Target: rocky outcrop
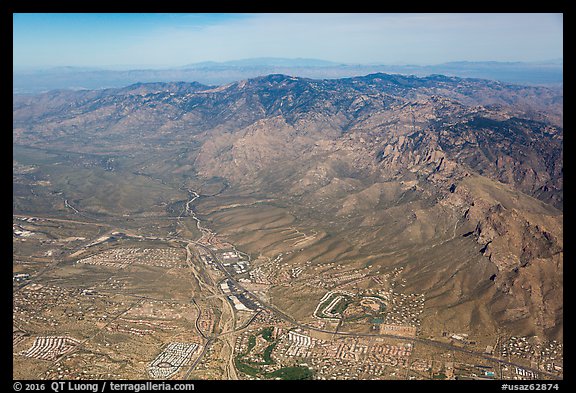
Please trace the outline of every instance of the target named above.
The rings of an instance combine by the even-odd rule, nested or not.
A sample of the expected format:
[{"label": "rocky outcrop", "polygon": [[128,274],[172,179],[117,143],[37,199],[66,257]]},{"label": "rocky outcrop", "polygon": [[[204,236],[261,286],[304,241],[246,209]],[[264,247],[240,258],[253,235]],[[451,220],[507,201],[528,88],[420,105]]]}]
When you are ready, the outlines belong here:
[{"label": "rocky outcrop", "polygon": [[[514,330],[553,336],[561,335],[562,312],[563,206],[563,154],[562,95],[555,90],[441,76],[419,77],[375,74],[366,76],[333,80],[318,80],[270,75],[217,87],[183,83],[169,84],[140,84],[121,89],[52,92],[36,96],[15,97],[13,111],[13,143],[90,152],[101,149],[121,155],[136,151],[156,152],[166,147],[182,151],[179,174],[225,179],[231,190],[266,195],[291,208],[293,215],[312,226],[326,227],[333,233],[347,232],[345,237],[367,253],[422,253],[412,272],[415,282],[455,304],[480,294],[493,320]],[[459,271],[458,285],[433,271],[442,263],[446,272],[471,261],[435,259],[436,266],[427,260],[426,250],[437,250],[457,238],[466,249],[457,258],[473,255],[482,261]]]}]

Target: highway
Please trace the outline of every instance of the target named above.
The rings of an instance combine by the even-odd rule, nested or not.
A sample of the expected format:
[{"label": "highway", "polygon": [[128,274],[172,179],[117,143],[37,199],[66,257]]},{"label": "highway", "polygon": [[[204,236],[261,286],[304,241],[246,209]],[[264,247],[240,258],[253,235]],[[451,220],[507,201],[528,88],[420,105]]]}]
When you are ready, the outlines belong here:
[{"label": "highway", "polygon": [[[248,295],[264,309],[268,310],[281,319],[294,325],[300,328],[334,335],[356,337],[381,337],[413,342],[462,353],[481,358],[501,364],[516,367],[546,376],[553,379],[561,380],[562,378],[554,374],[539,370],[509,361],[491,356],[484,353],[474,351],[460,347],[430,339],[415,337],[408,337],[390,334],[374,333],[362,333],[342,332],[325,330],[304,324],[296,320],[270,304],[264,301],[255,294],[242,286],[229,271],[225,269],[217,255],[212,249],[201,243],[187,239],[178,239],[178,240],[192,243],[208,252],[212,257],[218,267],[235,286]],[[213,233],[201,225],[201,221],[190,206],[192,202],[199,198],[199,194],[191,190],[187,191],[194,196],[186,204],[186,212],[191,215],[197,224],[197,228],[203,233]],[[246,327],[252,322],[252,318],[242,329]]]},{"label": "highway", "polygon": [[516,367],[546,376],[553,379],[561,380],[562,378],[554,374],[532,368],[488,355],[484,353],[478,352],[430,339],[415,337],[408,337],[390,334],[360,333],[330,331],[303,324],[283,312],[272,305],[264,301],[252,292],[244,288],[222,265],[216,254],[209,248],[200,243],[193,242],[198,246],[203,248],[210,253],[219,268],[238,288],[251,296],[261,307],[270,311],[280,318],[300,328],[335,335],[357,337],[379,337],[390,338],[419,343],[453,351],[456,351],[502,364]]},{"label": "highway", "polygon": [[[187,254],[187,262],[191,264],[191,254],[188,246],[192,244],[205,250],[210,254],[219,270],[240,290],[251,297],[262,309],[270,311],[279,318],[299,328],[333,335],[355,337],[376,337],[389,338],[417,343],[436,347],[451,351],[456,351],[504,365],[516,367],[546,376],[552,379],[562,380],[557,375],[499,358],[494,357],[484,353],[473,351],[469,349],[430,339],[419,337],[407,337],[398,335],[377,333],[357,333],[326,330],[304,324],[298,321],[260,298],[255,294],[242,286],[229,271],[225,269],[215,252],[204,244],[192,240],[179,237],[171,238],[160,238],[156,237],[152,240],[181,242],[186,244]],[[200,318],[200,308],[192,298],[191,302],[196,306],[198,313],[195,323],[196,330],[206,341],[202,352],[188,370],[186,374],[186,379],[203,357],[211,344],[221,336],[227,336],[247,328],[261,311],[259,311],[241,327],[235,328],[233,323],[232,330],[217,335],[207,336],[201,330],[198,323]],[[212,234],[212,232],[201,225],[201,220],[197,218],[191,204],[201,196],[194,191],[188,190],[190,198],[185,205],[183,211],[177,219],[178,221],[188,214],[196,221],[196,226],[201,233]],[[96,222],[87,222],[46,217],[37,217],[46,220],[67,222],[108,227],[113,226]],[[60,261],[56,261],[46,267],[30,281],[34,281],[38,277],[55,266]],[[66,199],[65,204],[79,214],[77,210],[68,204]],[[213,286],[219,292],[214,282],[205,284]],[[141,236],[140,239],[148,239],[148,236]],[[16,217],[26,217],[21,215],[12,215]],[[234,318],[234,310],[232,306],[232,317]],[[203,280],[197,277],[200,284]]]}]

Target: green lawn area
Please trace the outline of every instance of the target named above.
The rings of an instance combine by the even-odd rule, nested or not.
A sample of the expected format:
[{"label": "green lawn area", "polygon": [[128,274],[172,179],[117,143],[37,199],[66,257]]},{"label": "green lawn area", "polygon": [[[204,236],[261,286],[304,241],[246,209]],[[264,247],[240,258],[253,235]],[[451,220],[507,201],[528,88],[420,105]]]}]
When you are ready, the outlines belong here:
[{"label": "green lawn area", "polygon": [[274,349],[278,343],[279,342],[275,342],[267,347],[263,352],[262,356],[264,361],[264,364],[273,364],[274,362],[271,358],[271,354]]},{"label": "green lawn area", "polygon": [[278,378],[278,377],[285,380],[301,380],[310,379],[313,374],[309,368],[301,366],[297,366],[293,367],[288,367],[282,368],[278,370],[267,374],[267,377]]},{"label": "green lawn area", "polygon": [[342,314],[342,313],[352,302],[351,298],[345,297],[339,301],[338,302],[333,308],[332,311],[333,314]]},{"label": "green lawn area", "polygon": [[235,361],[235,365],[238,371],[242,372],[251,376],[257,377],[259,374],[259,369],[258,369],[247,364],[242,362],[240,358],[236,357]]},{"label": "green lawn area", "polygon": [[273,327],[267,327],[262,330],[260,334],[261,334],[264,339],[270,342],[272,341],[272,339]]},{"label": "green lawn area", "polygon": [[[256,377],[273,379],[280,378],[286,380],[295,380],[310,379],[313,374],[309,368],[301,366],[284,367],[272,372],[265,372],[258,367],[260,365],[269,365],[274,364],[271,354],[277,345],[279,341],[272,339],[273,327],[263,328],[261,332],[248,338],[248,346],[245,354],[238,354],[235,359],[235,365],[238,371],[251,376]],[[256,335],[260,335],[271,344],[264,349],[261,355],[263,362],[259,362],[243,360],[243,357],[249,354],[256,345]]]}]

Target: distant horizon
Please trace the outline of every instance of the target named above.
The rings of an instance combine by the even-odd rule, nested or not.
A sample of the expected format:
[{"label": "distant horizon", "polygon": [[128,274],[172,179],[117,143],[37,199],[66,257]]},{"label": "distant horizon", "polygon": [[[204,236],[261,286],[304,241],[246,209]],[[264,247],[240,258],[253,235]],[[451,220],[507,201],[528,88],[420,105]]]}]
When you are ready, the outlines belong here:
[{"label": "distant horizon", "polygon": [[496,13],[434,14],[430,13],[380,14],[284,14],[162,14],[152,13],[102,14],[14,13],[13,18],[13,69],[72,67],[113,68],[118,69],[143,68],[154,69],[180,67],[203,62],[225,62],[259,58],[320,59],[334,63],[358,65],[434,65],[460,61],[477,62],[491,61],[502,62],[543,62],[563,57],[563,14],[500,14]]},{"label": "distant horizon", "polygon": [[[30,66],[13,66],[13,72],[62,70],[65,69],[78,70],[111,71],[160,70],[179,69],[184,69],[188,67],[206,64],[228,65],[231,66],[235,63],[260,60],[305,61],[310,61],[325,62],[325,65],[316,65],[316,67],[359,66],[386,66],[409,67],[430,67],[451,64],[465,63],[476,64],[488,63],[503,64],[524,64],[528,65],[549,64],[563,64],[563,57],[531,61],[512,60],[508,61],[486,60],[478,60],[474,61],[466,60],[454,60],[445,62],[424,64],[396,63],[375,62],[371,63],[351,63],[335,62],[319,58],[305,58],[297,57],[293,58],[275,57],[255,57],[251,58],[241,58],[222,61],[207,60],[171,66],[162,66],[150,64],[132,64],[122,65],[114,64],[94,66],[60,65],[54,66],[48,65],[44,66],[40,65]],[[264,66],[267,64],[259,64],[255,62],[254,65]],[[272,66],[292,66],[290,65],[269,65]]]},{"label": "distant horizon", "polygon": [[204,62],[168,68],[148,68],[141,66],[123,67],[59,67],[13,70],[13,93],[18,94],[36,93],[60,89],[95,89],[124,87],[135,83],[180,82],[197,82],[205,85],[220,86],[234,82],[274,74],[281,74],[289,76],[314,79],[335,79],[362,76],[378,73],[422,77],[433,75],[444,75],[450,77],[485,79],[515,84],[558,87],[563,85],[563,59],[551,60],[547,63],[539,62],[499,62],[489,61],[481,62],[457,61],[433,65],[361,65],[332,63],[314,59],[244,59],[227,62]]}]

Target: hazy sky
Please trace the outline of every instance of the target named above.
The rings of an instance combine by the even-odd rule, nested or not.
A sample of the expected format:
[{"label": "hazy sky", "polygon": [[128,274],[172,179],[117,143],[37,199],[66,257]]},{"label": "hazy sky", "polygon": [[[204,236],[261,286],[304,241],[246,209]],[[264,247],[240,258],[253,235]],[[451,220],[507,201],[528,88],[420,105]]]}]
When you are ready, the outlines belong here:
[{"label": "hazy sky", "polygon": [[14,67],[75,66],[146,66],[150,67],[177,66],[204,61],[221,61],[260,57],[311,58],[358,64],[374,63],[385,64],[435,64],[451,61],[537,61],[563,58],[563,14],[136,14],[14,14],[13,43]]}]

